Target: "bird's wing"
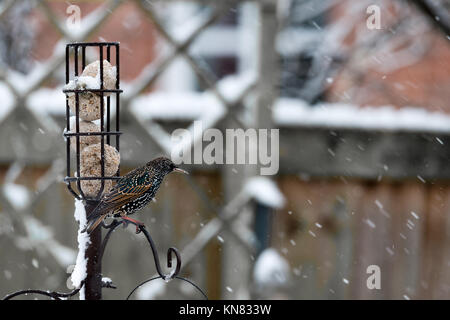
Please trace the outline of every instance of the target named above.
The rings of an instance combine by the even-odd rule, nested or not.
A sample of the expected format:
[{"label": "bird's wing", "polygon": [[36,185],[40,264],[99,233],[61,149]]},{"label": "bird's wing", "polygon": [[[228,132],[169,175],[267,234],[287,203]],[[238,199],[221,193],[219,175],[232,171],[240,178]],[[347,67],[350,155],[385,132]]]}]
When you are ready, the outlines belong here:
[{"label": "bird's wing", "polygon": [[103,196],[101,202],[97,207],[87,218],[91,220],[107,213],[112,212],[120,208],[127,203],[136,199],[151,188],[153,182],[148,177],[148,173],[146,172],[132,171],[121,179],[118,182],[111,190],[111,191]]}]

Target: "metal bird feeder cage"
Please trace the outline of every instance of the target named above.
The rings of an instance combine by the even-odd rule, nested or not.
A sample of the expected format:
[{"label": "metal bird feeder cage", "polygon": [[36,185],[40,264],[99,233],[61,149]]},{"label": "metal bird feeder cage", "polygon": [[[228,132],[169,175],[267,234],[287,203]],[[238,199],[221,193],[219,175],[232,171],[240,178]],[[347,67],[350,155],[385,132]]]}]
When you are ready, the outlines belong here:
[{"label": "metal bird feeder cage", "polygon": [[[105,186],[105,180],[116,180],[120,178],[120,169],[117,171],[115,176],[105,176],[105,143],[111,145],[111,140],[115,141],[115,148],[120,152],[120,99],[119,95],[123,92],[120,88],[120,69],[119,42],[91,42],[89,43],[75,43],[67,44],[65,61],[66,65],[66,85],[70,80],[70,73],[73,72],[73,77],[78,77],[80,73],[79,65],[83,71],[86,66],[86,48],[91,47],[98,48],[99,58],[99,67],[100,89],[64,89],[63,91],[66,95],[71,94],[75,94],[75,132],[71,132],[70,108],[68,99],[66,99],[66,131],[63,136],[66,138],[66,146],[67,174],[64,180],[67,184],[69,191],[78,199],[97,202],[100,198]],[[81,155],[80,144],[80,138],[86,136],[100,136],[101,142],[101,176],[94,176],[82,177],[80,173],[80,159]],[[88,92],[91,92],[100,96],[100,132],[80,132],[80,94]],[[105,58],[110,63],[112,54],[114,55],[115,59],[116,70],[115,89],[104,89],[104,64],[102,63]],[[94,198],[85,195],[81,186],[81,180],[97,180],[101,181],[101,187]],[[76,150],[75,154],[76,164],[75,174],[72,176],[71,165],[71,139],[73,136],[76,140]],[[115,98],[115,131],[112,131],[111,116],[111,98]],[[73,52],[73,68],[70,68],[70,56],[72,50]],[[105,117],[105,103],[104,98],[106,95],[106,120]],[[72,186],[76,184],[76,189]]]}]

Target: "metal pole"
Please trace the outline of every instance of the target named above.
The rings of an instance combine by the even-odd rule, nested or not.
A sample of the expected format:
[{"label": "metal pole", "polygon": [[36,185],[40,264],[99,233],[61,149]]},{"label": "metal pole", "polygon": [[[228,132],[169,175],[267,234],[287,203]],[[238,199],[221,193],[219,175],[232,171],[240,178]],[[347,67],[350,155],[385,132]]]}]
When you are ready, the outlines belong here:
[{"label": "metal pole", "polygon": [[[75,95],[76,99],[75,122],[76,133],[70,132],[70,111],[68,101],[66,101],[66,112],[67,132],[63,133],[66,138],[67,175],[64,180],[67,184],[69,191],[78,199],[83,199],[85,204],[85,211],[88,216],[98,205],[100,196],[104,189],[104,183],[105,179],[117,179],[119,175],[119,169],[115,178],[105,177],[105,165],[104,161],[105,145],[105,135],[107,144],[111,143],[110,135],[116,135],[116,147],[118,152],[119,150],[119,107],[119,95],[122,91],[119,85],[119,43],[115,42],[93,42],[89,43],[74,43],[66,45],[66,85],[70,80],[70,47],[74,48],[74,77],[77,77],[79,72],[79,48],[81,48],[81,61],[83,71],[86,66],[86,46],[99,48],[99,63],[100,89],[96,89],[88,90],[100,95],[100,132],[94,134],[101,136],[101,175],[97,177],[87,177],[88,179],[101,181],[101,187],[95,199],[88,198],[84,193],[81,187],[80,170],[80,159],[81,155],[80,140],[80,136],[86,136],[86,133],[80,132],[80,128],[79,124],[80,120],[79,111],[80,109],[79,94],[86,89],[64,89],[63,92],[67,94],[71,93]],[[101,228],[96,228],[90,235],[90,241],[89,246],[83,256],[87,259],[87,274],[84,284],[85,300],[100,300],[102,297],[102,276],[101,271],[102,233]],[[106,58],[110,63],[111,57],[111,47],[115,48],[116,59],[115,60],[117,69],[116,76],[116,89],[104,88],[103,78],[104,72],[103,68],[104,48],[106,46]],[[110,93],[114,91],[116,98],[116,131],[111,133],[110,96],[107,97],[106,124],[104,117],[104,102],[103,98],[106,92]],[[76,141],[76,176],[71,177],[71,154],[70,137],[74,137]],[[78,194],[72,187],[72,182],[76,182],[78,189]]]},{"label": "metal pole", "polygon": [[[85,253],[85,256],[87,260],[87,275],[85,281],[85,300],[102,300],[102,281],[101,260],[100,251],[102,239],[102,228],[98,227],[90,235],[90,240],[91,242]],[[87,215],[94,210],[98,203],[98,201],[88,201],[87,199],[85,207]]]}]

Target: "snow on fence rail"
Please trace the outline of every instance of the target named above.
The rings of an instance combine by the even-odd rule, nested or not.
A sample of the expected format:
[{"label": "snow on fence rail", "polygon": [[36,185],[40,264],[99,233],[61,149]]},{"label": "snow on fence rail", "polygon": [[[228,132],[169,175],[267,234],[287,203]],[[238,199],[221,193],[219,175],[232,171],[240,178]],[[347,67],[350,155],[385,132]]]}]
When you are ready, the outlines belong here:
[{"label": "snow on fence rail", "polygon": [[[420,107],[410,107],[396,108],[392,106],[362,107],[350,104],[340,103],[322,103],[315,105],[310,105],[300,99],[286,98],[277,98],[273,108],[273,120],[275,125],[281,127],[322,127],[340,129],[353,129],[370,130],[423,132],[450,133],[450,114],[434,111],[430,111]],[[209,92],[158,92],[139,96],[130,105],[131,110],[145,120],[157,119],[171,121],[201,119],[205,117],[218,116],[224,112],[224,107],[220,101]],[[64,95],[59,92],[61,90],[44,88],[39,90],[31,95],[28,100],[28,107],[36,111],[57,116],[63,116]],[[53,99],[48,99],[49,95]]]}]

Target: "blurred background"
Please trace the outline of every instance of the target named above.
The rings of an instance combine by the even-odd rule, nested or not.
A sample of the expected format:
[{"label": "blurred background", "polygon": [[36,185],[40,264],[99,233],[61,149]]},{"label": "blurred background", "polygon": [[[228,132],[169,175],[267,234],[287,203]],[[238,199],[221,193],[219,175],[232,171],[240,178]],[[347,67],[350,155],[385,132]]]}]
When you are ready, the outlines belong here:
[{"label": "blurred background", "polygon": [[[277,175],[258,178],[255,170],[244,165],[185,165],[191,176],[168,175],[154,202],[135,218],[145,222],[163,256],[170,245],[180,249],[183,263],[182,275],[196,282],[213,299],[450,299],[450,113],[450,3],[445,0],[393,0],[165,1],[61,1],[1,1],[0,9],[0,296],[29,287],[69,292],[67,284],[77,253],[77,224],[73,216],[74,200],[63,181],[65,174],[65,145],[62,133],[65,127],[64,62],[66,43],[78,41],[120,41],[121,99],[121,170],[122,174],[162,154],[171,155],[167,142],[173,129],[191,127],[194,120],[201,120],[205,128],[276,128],[280,130],[280,167]],[[119,289],[103,289],[104,299],[122,299],[140,282],[155,274],[151,253],[142,236],[136,236],[132,227],[115,231],[103,258],[103,275],[112,279]],[[202,298],[190,285],[180,281],[158,281],[142,286],[133,297],[139,299]],[[367,283],[373,265],[379,267],[380,288],[371,288]],[[86,52],[90,61],[97,59],[96,52]]]}]

